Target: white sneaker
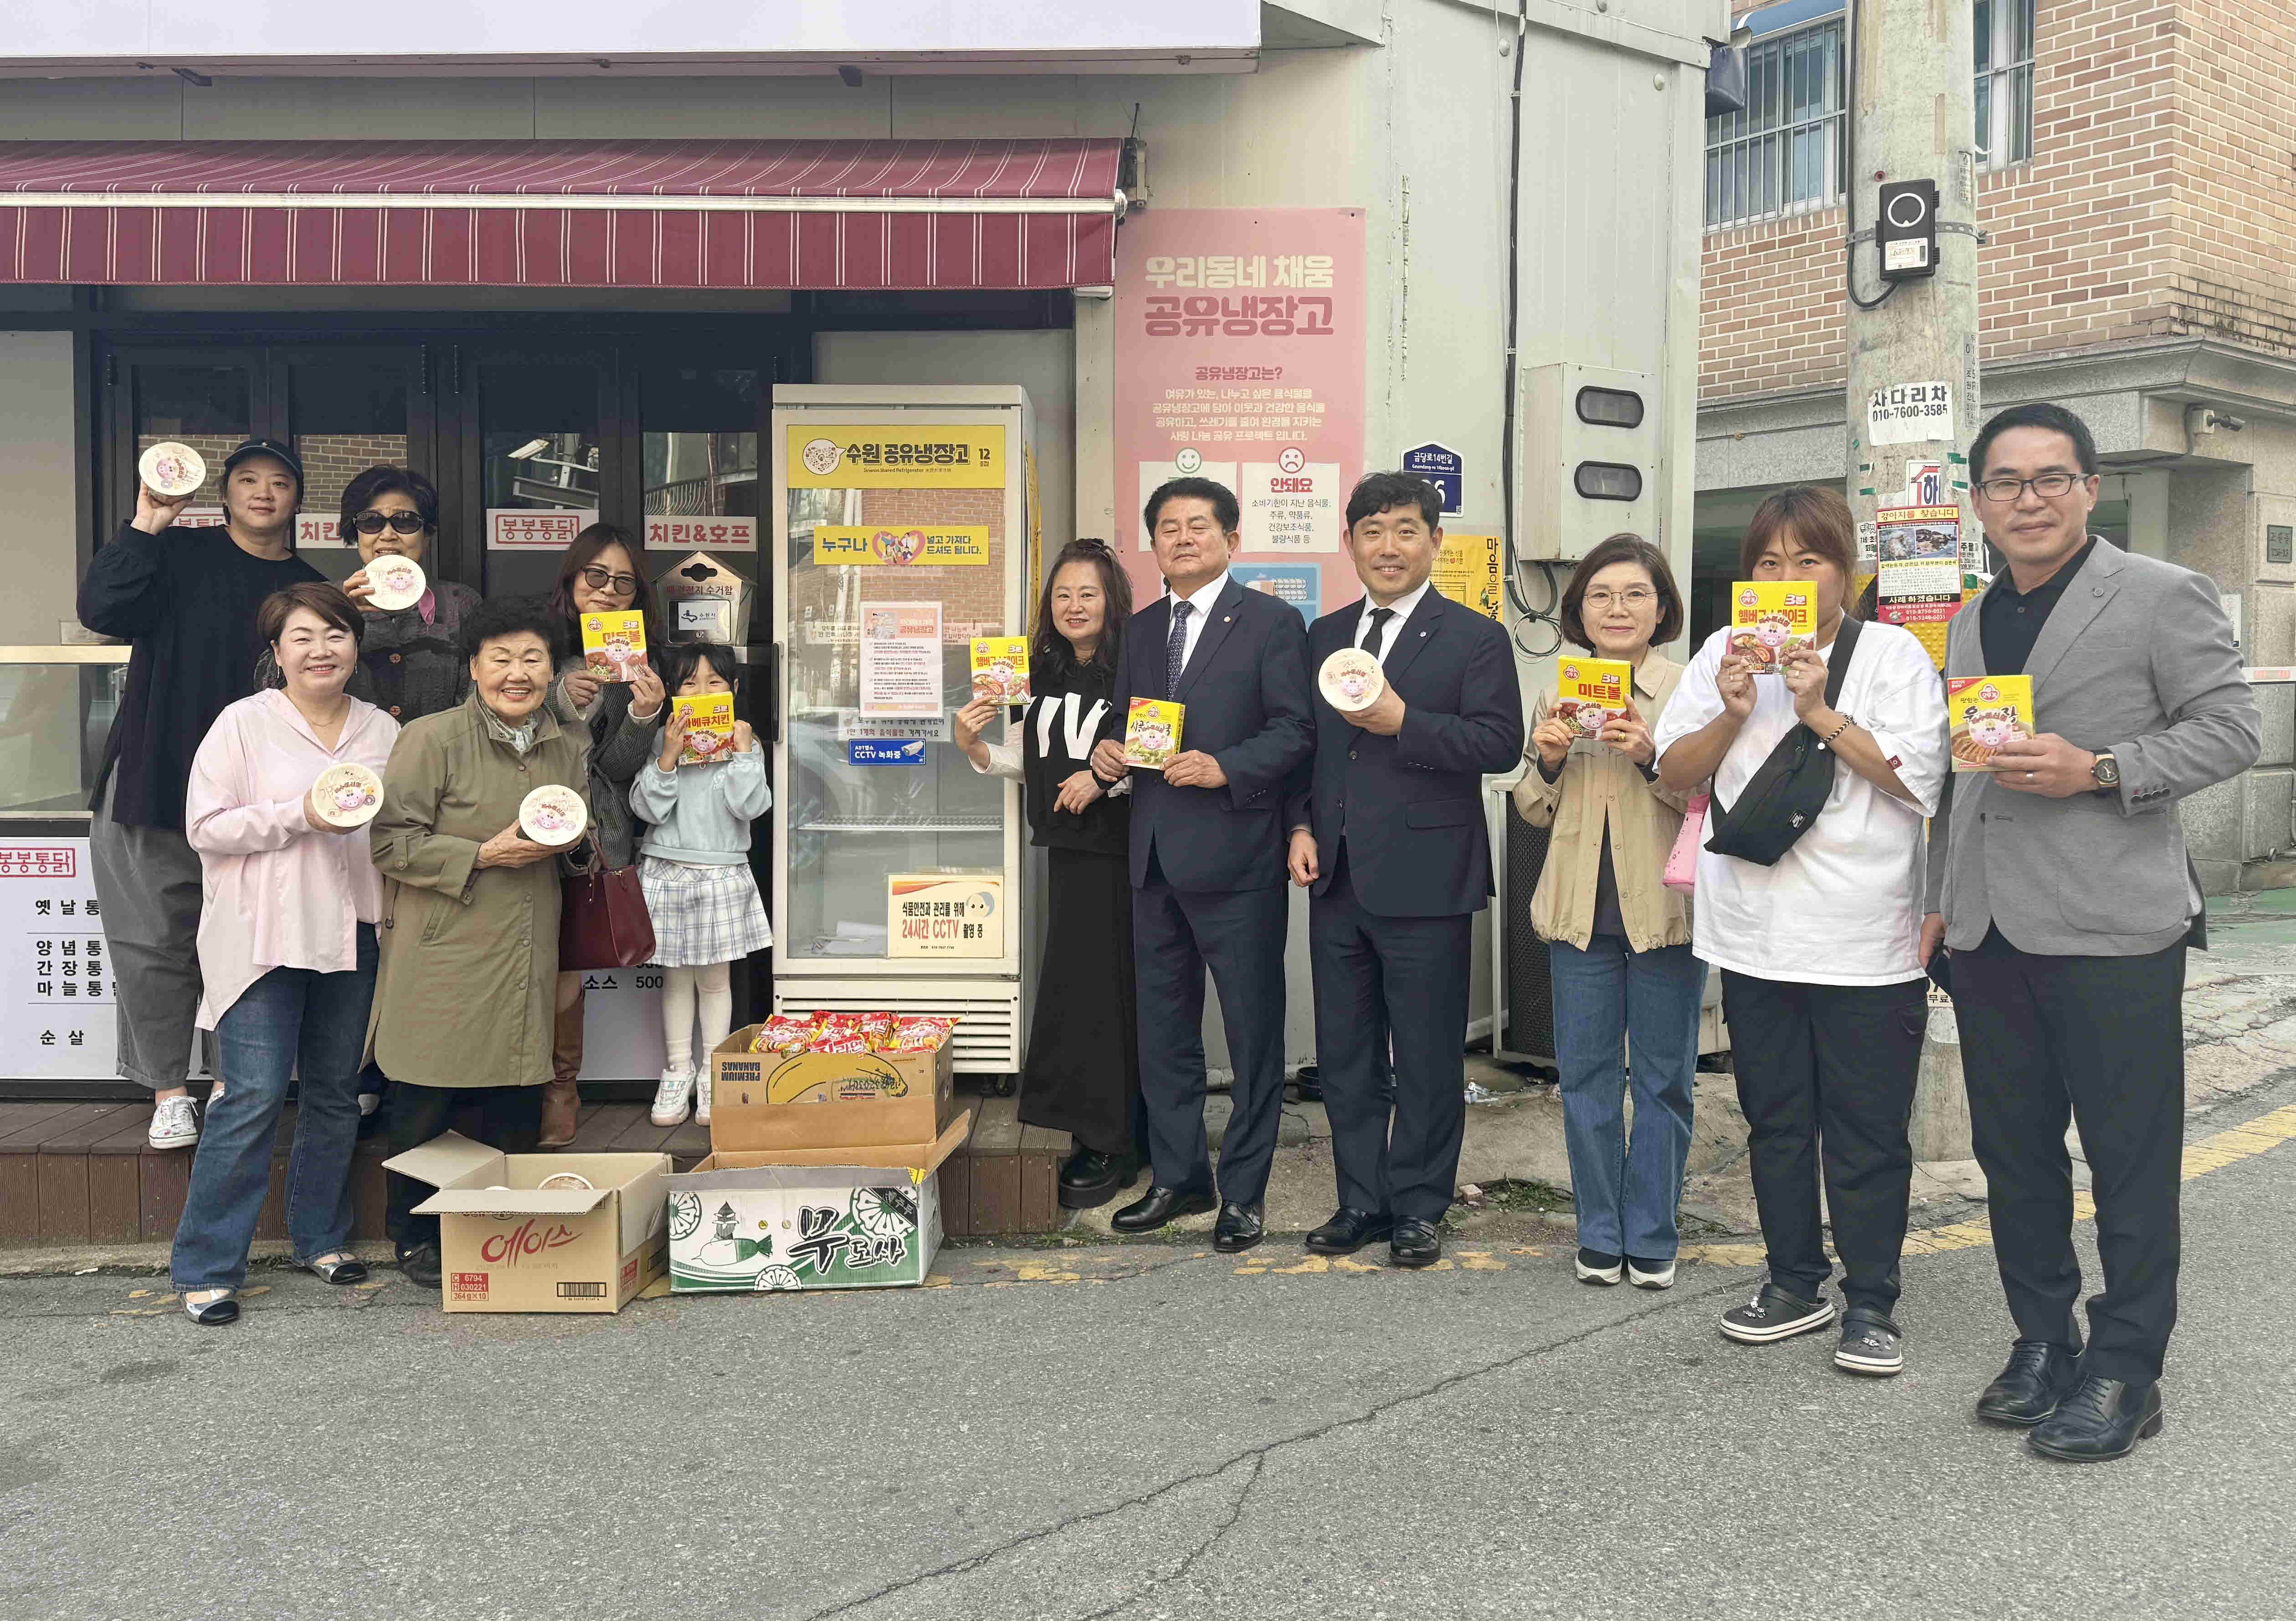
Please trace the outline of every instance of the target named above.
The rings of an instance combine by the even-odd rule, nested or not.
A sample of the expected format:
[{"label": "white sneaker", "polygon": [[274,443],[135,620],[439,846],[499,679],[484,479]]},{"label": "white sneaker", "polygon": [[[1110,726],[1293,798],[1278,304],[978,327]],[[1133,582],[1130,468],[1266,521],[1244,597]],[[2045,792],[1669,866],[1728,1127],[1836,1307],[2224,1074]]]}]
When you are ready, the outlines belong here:
[{"label": "white sneaker", "polygon": [[1636,1288],[1650,1290],[1662,1290],[1671,1288],[1675,1280],[1677,1269],[1675,1263],[1670,1260],[1647,1271],[1629,1255],[1626,1260],[1628,1281]]},{"label": "white sneaker", "polygon": [[157,1100],[147,1135],[148,1145],[156,1149],[174,1149],[195,1146],[201,1134],[197,1103],[187,1095]]},{"label": "white sneaker", "polygon": [[695,1079],[695,1100],[693,1118],[698,1123],[707,1125],[711,1121],[712,1082],[709,1071],[706,1068],[697,1069]]},{"label": "white sneaker", "polygon": [[686,1070],[665,1070],[661,1074],[650,1115],[651,1121],[655,1126],[668,1127],[681,1124],[689,1117],[689,1102],[695,1079],[693,1073]]}]

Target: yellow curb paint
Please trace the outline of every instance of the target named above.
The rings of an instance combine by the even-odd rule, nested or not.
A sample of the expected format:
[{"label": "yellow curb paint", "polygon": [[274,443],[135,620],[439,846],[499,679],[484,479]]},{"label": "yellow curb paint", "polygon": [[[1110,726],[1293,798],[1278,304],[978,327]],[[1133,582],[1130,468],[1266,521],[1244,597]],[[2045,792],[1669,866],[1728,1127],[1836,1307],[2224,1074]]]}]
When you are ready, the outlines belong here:
[{"label": "yellow curb paint", "polygon": [[1359,1273],[1380,1273],[1389,1269],[1376,1263],[1361,1262],[1350,1257],[1332,1257],[1332,1264],[1336,1270]]},{"label": "yellow curb paint", "polygon": [[952,1287],[953,1280],[950,1276],[942,1274],[930,1274],[923,1280],[922,1287],[930,1288]]},{"label": "yellow curb paint", "polygon": [[1456,1260],[1461,1270],[1501,1271],[1509,1270],[1509,1263],[1496,1258],[1487,1252],[1456,1252]]},{"label": "yellow curb paint", "polygon": [[1330,1257],[1321,1255],[1310,1255],[1305,1256],[1297,1265],[1270,1269],[1279,1273],[1289,1275],[1318,1274],[1327,1272],[1331,1264]]}]

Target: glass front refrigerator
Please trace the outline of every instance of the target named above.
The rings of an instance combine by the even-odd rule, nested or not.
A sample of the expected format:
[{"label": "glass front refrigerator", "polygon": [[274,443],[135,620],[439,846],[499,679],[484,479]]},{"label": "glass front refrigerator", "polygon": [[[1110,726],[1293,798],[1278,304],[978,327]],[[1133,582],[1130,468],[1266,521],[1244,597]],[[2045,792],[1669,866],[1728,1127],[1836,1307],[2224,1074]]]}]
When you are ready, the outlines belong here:
[{"label": "glass front refrigerator", "polygon": [[775,704],[775,1012],[874,1011],[961,1015],[953,1041],[955,1069],[1003,1081],[1023,1065],[1032,947],[1022,901],[1024,824],[1018,783],[978,773],[953,741],[952,715],[970,699],[972,638],[1026,635],[1037,569],[1030,497],[1032,415],[1020,387],[779,385],[773,407],[774,620],[778,671]]}]

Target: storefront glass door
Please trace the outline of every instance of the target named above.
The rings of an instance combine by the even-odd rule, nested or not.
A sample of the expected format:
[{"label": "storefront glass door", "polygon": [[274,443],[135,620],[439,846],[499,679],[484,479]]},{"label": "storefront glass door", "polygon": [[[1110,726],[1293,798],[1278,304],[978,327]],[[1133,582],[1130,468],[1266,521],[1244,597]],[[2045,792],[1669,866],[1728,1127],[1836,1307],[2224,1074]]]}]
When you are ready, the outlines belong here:
[{"label": "storefront glass door", "polygon": [[483,552],[482,588],[487,595],[546,594],[554,588],[566,547],[577,532],[622,505],[617,498],[623,471],[604,425],[614,417],[611,368],[604,357],[561,350],[546,355],[480,355],[464,366],[463,408],[465,471],[463,512]]}]

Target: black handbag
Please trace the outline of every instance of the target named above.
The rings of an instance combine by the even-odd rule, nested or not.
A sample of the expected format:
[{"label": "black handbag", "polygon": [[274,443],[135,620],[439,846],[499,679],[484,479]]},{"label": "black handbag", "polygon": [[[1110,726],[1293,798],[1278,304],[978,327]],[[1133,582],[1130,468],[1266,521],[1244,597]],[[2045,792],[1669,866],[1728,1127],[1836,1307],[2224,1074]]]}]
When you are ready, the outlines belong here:
[{"label": "black handbag", "polygon": [[[1798,723],[1775,746],[1753,776],[1734,806],[1725,807],[1718,794],[1710,803],[1708,851],[1767,867],[1775,865],[1800,837],[1824,806],[1834,780],[1836,756],[1808,726]],[[1835,707],[1855,650],[1861,621],[1845,613],[1836,637],[1824,689],[1826,704]]]},{"label": "black handbag", "polygon": [[586,873],[563,875],[558,964],[561,972],[634,968],[649,961],[656,950],[656,941],[636,865],[610,869],[594,839],[592,866]]}]

